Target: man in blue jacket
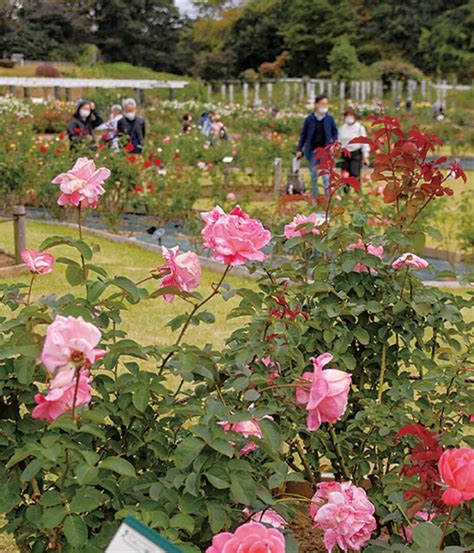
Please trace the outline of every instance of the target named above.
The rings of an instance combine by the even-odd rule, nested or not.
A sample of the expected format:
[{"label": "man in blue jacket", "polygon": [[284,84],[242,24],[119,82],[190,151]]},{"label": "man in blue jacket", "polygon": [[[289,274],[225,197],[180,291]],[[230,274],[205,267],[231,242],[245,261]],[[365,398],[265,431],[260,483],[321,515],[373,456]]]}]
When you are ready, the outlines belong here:
[{"label": "man in blue jacket", "polygon": [[[338,133],[334,118],[328,114],[329,104],[327,96],[323,94],[316,96],[314,112],[307,116],[304,122],[297,148],[296,156],[300,158],[304,155],[308,161],[311,173],[311,192],[312,196],[318,196],[318,173],[317,168],[320,162],[319,159],[314,161],[314,149],[321,147],[325,147],[337,141]],[[325,174],[323,177],[323,183],[325,194],[329,186],[329,176]]]}]

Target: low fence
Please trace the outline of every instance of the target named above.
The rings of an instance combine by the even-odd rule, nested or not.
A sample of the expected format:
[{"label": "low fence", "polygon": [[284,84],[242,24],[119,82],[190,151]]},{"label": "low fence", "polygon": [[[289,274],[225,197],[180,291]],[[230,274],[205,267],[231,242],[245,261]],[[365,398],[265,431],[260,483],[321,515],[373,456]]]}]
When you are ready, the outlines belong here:
[{"label": "low fence", "polygon": [[25,206],[18,205],[13,208],[12,217],[10,218],[0,218],[0,224],[7,224],[13,222],[14,248],[14,254],[10,254],[9,252],[0,252],[13,257],[16,265],[21,265],[22,263],[21,253],[26,247],[26,228],[25,221],[26,211]]}]

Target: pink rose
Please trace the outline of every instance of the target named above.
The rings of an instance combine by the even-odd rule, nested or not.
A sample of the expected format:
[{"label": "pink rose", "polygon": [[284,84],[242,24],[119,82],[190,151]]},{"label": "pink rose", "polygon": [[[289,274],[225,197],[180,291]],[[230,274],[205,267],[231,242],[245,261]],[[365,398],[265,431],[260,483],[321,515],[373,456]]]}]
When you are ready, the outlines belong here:
[{"label": "pink rose", "polygon": [[164,145],[169,145],[171,140],[169,136],[167,136],[163,138],[162,143]]},{"label": "pink rose", "polygon": [[242,525],[236,529],[234,533],[227,532],[223,532],[213,537],[211,546],[206,549],[206,553],[285,553],[285,539],[282,533],[278,530],[274,528],[268,528],[259,523],[251,522]]},{"label": "pink rose", "polygon": [[105,191],[102,185],[105,180],[109,177],[111,173],[109,169],[105,168],[96,169],[95,161],[85,158],[79,158],[72,169],[65,173],[60,174],[52,180],[52,183],[60,185],[61,194],[57,203],[62,206],[67,205],[84,208],[91,206],[91,207],[96,208],[99,198]]},{"label": "pink rose", "polygon": [[[420,521],[420,520],[430,522],[437,515],[434,513],[430,513],[426,511],[419,511],[415,514],[415,518],[412,522],[413,527],[417,525]],[[406,525],[402,527],[402,538],[404,538],[407,543],[412,543],[412,534],[413,530],[412,526]]]},{"label": "pink rose", "polygon": [[337,546],[344,551],[351,550],[358,551],[366,545],[370,539],[372,533],[376,528],[376,521],[374,517],[375,507],[369,500],[364,489],[355,486],[350,482],[324,482],[317,485],[318,490],[312,499],[310,514],[315,526],[323,532],[325,545],[329,553]]},{"label": "pink rose", "polygon": [[235,266],[244,264],[248,261],[263,261],[268,257],[260,250],[271,241],[271,233],[263,227],[260,221],[251,218],[237,206],[227,214],[223,211],[221,207],[217,206],[212,211],[200,214],[206,224],[201,233],[204,239],[204,246],[212,251],[215,259],[229,265]]},{"label": "pink rose", "polygon": [[202,161],[199,161],[197,164],[197,168],[198,168],[203,171],[207,169],[207,165],[206,162]]},{"label": "pink rose", "polygon": [[403,254],[396,260],[392,264],[393,269],[397,270],[405,266],[408,267],[414,267],[418,269],[426,269],[429,264],[426,260],[411,253],[408,252]]},{"label": "pink rose", "polygon": [[[260,439],[263,439],[263,434],[260,427],[259,420],[253,417],[251,420],[243,421],[232,424],[228,422],[221,422],[219,423],[226,432],[232,431],[241,434],[244,438],[248,438],[250,436],[254,436]],[[240,449],[240,455],[245,455],[260,448],[259,445],[252,441],[250,441]]]},{"label": "pink rose", "polygon": [[275,528],[285,528],[288,524],[286,520],[278,513],[271,508],[252,514],[248,508],[244,508],[243,513],[246,518],[251,520],[257,522],[269,525]]},{"label": "pink rose", "polygon": [[465,501],[469,501],[474,498],[474,450],[469,448],[447,449],[442,455],[438,464],[438,469],[442,480],[448,487],[442,495],[442,499],[447,505],[456,506]]},{"label": "pink rose", "polygon": [[[324,221],[324,218],[321,218],[321,216],[315,213],[308,215],[301,214],[297,214],[294,218],[291,223],[285,225],[284,230],[284,234],[287,240],[296,237],[303,237],[310,232],[314,235],[320,232],[317,227],[321,225]],[[309,226],[310,223],[313,227],[309,230],[302,225]]]},{"label": "pink rose", "polygon": [[377,185],[375,188],[375,192],[377,196],[383,195],[383,190],[384,192],[385,185]]},{"label": "pink rose", "polygon": [[271,360],[270,356],[265,356],[265,357],[261,359],[261,362],[267,367],[271,369],[275,369],[270,371],[269,378],[267,382],[268,385],[272,385],[274,382],[275,378],[282,377],[281,368],[278,362],[275,362]]},{"label": "pink rose", "polygon": [[82,317],[76,318],[71,316],[65,317],[58,315],[48,327],[41,357],[41,361],[53,378],[51,388],[68,386],[74,379],[76,369],[91,365],[100,357],[105,354],[105,350],[95,349],[101,338],[101,332],[92,324],[84,321]]},{"label": "pink rose", "polygon": [[21,252],[21,257],[32,273],[37,274],[47,274],[52,272],[55,259],[53,255],[49,253],[43,252],[39,252],[33,249],[26,249]]},{"label": "pink rose", "polygon": [[[178,288],[180,291],[189,292],[198,287],[201,279],[201,268],[198,256],[193,252],[189,252],[179,253],[179,246],[169,249],[162,247],[162,253],[166,263],[157,269],[165,275],[161,281],[161,287],[172,286]],[[174,299],[174,294],[165,294],[163,298],[172,303]]]},{"label": "pink rose", "polygon": [[[363,241],[359,239],[359,241],[348,246],[349,251],[353,251],[357,249],[363,250],[368,254],[372,255],[382,260],[384,254],[384,250],[383,246],[375,246],[370,243],[366,245]],[[369,269],[366,265],[358,261],[354,266],[353,271],[358,273],[365,272],[369,272]],[[377,271],[370,267],[370,273],[373,275],[377,275]]]},{"label": "pink rose", "polygon": [[229,192],[226,197],[227,201],[232,202],[236,200],[236,196],[233,192]]},{"label": "pink rose", "polygon": [[[71,412],[73,404],[76,385],[75,377],[69,384],[62,388],[54,387],[50,387],[46,395],[37,393],[34,398],[37,405],[32,411],[32,417],[38,419],[45,419],[50,423],[63,413]],[[91,385],[92,379],[87,369],[82,369],[79,375],[79,379],[75,404],[76,407],[89,404],[91,400]]]},{"label": "pink rose", "polygon": [[333,357],[330,353],[326,353],[311,359],[313,363],[314,372],[304,372],[301,386],[296,389],[296,399],[298,403],[305,404],[308,412],[307,421],[307,427],[309,431],[317,430],[323,422],[335,423],[346,411],[348,400],[348,396],[351,384],[351,375],[345,372],[335,369],[329,369],[323,370],[323,367],[332,361]]}]

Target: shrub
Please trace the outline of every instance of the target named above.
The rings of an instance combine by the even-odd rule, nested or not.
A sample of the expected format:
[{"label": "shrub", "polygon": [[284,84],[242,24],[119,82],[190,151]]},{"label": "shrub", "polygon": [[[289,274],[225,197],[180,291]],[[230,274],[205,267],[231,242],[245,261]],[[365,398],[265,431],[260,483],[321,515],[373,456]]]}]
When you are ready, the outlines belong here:
[{"label": "shrub", "polygon": [[50,65],[42,64],[44,65],[40,65],[36,68],[35,73],[37,76],[51,78],[59,78],[61,75],[60,71],[55,67],[51,65]]},{"label": "shrub", "polygon": [[0,59],[0,67],[8,68],[12,68],[15,66],[15,62],[13,60],[7,59]]}]

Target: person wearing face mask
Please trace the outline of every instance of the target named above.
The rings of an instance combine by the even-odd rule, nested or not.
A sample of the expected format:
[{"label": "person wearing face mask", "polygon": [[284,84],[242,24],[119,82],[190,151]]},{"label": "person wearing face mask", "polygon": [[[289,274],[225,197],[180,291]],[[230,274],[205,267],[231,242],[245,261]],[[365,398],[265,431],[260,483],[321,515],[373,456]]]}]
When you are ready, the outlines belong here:
[{"label": "person wearing face mask", "polygon": [[77,102],[75,111],[72,118],[67,127],[67,133],[70,141],[71,149],[73,149],[81,143],[84,144],[88,144],[94,148],[95,144],[94,129],[103,124],[103,120],[96,111],[94,103],[86,100],[81,99]]},{"label": "person wearing face mask", "polygon": [[342,169],[348,172],[350,176],[360,178],[362,162],[368,166],[370,148],[368,144],[350,144],[353,139],[361,137],[366,137],[367,133],[365,128],[357,119],[357,112],[352,108],[348,107],[344,113],[344,123],[339,130],[339,138],[342,148],[348,151],[351,155],[342,154]]},{"label": "person wearing face mask", "polygon": [[[334,118],[328,113],[329,109],[329,103],[326,95],[322,94],[316,97],[314,107],[314,112],[305,118],[297,148],[296,157],[300,159],[304,155],[308,161],[311,173],[311,193],[313,197],[319,195],[318,184],[318,168],[320,160],[315,158],[315,148],[323,148],[337,141],[338,137],[338,132]],[[330,184],[328,175],[323,175],[323,184],[326,195]]]},{"label": "person wearing face mask", "polygon": [[123,117],[118,122],[117,127],[118,135],[128,137],[128,143],[133,145],[133,149],[129,153],[138,154],[142,153],[145,139],[145,120],[141,117],[137,116],[136,110],[137,106],[135,100],[132,98],[127,98],[122,102],[123,108]]}]

